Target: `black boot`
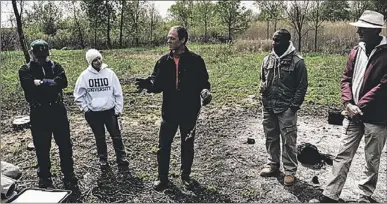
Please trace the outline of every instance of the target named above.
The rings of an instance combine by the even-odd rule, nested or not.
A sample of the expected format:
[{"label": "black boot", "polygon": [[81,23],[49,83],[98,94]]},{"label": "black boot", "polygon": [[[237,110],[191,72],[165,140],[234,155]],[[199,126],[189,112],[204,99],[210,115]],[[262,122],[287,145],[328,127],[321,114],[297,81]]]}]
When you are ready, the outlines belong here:
[{"label": "black boot", "polygon": [[119,167],[125,167],[129,166],[129,163],[126,158],[126,153],[121,136],[113,138],[112,137],[113,145],[115,150],[116,156],[116,161]]},{"label": "black boot", "polygon": [[106,170],[109,166],[108,162],[106,158],[107,157],[100,157],[99,162],[99,163],[101,170]]},{"label": "black boot", "polygon": [[193,185],[193,181],[190,177],[189,175],[182,174],[181,177],[182,182],[184,186],[188,187],[192,187]]},{"label": "black boot", "polygon": [[153,183],[153,188],[157,191],[161,191],[167,188],[169,183],[169,181],[167,177],[158,177],[160,178]]},{"label": "black boot", "polygon": [[52,189],[54,189],[53,183],[51,178],[49,177],[47,178],[39,178],[39,188]]},{"label": "black boot", "polygon": [[126,158],[122,157],[118,158],[117,159],[117,163],[119,167],[128,167],[129,165],[129,163]]},{"label": "black boot", "polygon": [[107,146],[105,136],[103,135],[104,136],[100,136],[96,137],[96,143],[97,149],[99,160],[99,164],[101,168],[102,169],[107,167],[108,165],[108,159]]},{"label": "black boot", "polygon": [[78,184],[78,180],[74,173],[73,172],[66,175],[65,174],[63,180],[65,188],[67,189],[71,189]]}]

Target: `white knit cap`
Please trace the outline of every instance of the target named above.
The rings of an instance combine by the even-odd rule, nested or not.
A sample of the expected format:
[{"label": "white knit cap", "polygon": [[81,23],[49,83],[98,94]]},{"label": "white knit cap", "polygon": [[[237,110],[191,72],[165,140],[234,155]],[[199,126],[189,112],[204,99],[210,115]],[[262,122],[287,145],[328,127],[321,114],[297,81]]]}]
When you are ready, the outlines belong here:
[{"label": "white knit cap", "polygon": [[91,64],[94,59],[98,57],[100,57],[102,60],[102,56],[101,54],[98,50],[94,49],[89,49],[86,53],[86,59],[89,65],[90,64]]}]

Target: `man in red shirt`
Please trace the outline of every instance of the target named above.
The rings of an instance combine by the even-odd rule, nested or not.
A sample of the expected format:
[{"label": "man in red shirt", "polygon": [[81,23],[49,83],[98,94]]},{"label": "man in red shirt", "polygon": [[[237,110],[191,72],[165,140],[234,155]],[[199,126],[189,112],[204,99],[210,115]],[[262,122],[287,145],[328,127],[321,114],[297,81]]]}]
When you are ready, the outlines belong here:
[{"label": "man in red shirt", "polygon": [[204,61],[202,57],[188,50],[186,43],[188,39],[188,34],[186,29],[180,26],[173,26],[169,32],[167,41],[171,52],[163,56],[157,61],[151,76],[145,79],[137,79],[136,85],[140,89],[147,89],[148,92],[159,93],[163,92],[162,119],[159,135],[159,142],[157,155],[158,167],[158,179],[154,184],[155,190],[161,190],[166,188],[168,184],[168,177],[171,147],[172,142],[178,127],[179,127],[181,135],[181,178],[184,185],[189,185],[193,183],[190,177],[194,154],[194,140],[197,120],[202,105],[207,105],[211,100],[209,77],[207,71]]}]

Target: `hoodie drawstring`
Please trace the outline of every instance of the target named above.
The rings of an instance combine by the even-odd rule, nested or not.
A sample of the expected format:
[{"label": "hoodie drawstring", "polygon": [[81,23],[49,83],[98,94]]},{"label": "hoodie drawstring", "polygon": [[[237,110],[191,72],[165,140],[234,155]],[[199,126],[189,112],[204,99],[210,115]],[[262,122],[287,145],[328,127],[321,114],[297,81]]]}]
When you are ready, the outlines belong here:
[{"label": "hoodie drawstring", "polygon": [[276,64],[277,64],[277,71],[279,75],[279,79],[281,79],[281,77],[280,72],[281,74],[280,69],[280,59],[276,59],[278,60]]},{"label": "hoodie drawstring", "polygon": [[280,59],[276,57],[275,56],[274,65],[274,76],[276,76],[276,70],[280,80],[281,77],[280,74],[279,65],[280,65],[279,61]]}]

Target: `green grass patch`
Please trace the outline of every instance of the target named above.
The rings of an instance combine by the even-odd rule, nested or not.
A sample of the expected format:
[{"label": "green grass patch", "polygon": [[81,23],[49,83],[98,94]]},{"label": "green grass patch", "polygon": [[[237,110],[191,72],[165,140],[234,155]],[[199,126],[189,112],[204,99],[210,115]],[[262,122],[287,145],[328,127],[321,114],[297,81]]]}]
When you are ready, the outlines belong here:
[{"label": "green grass patch", "polygon": [[[214,97],[211,106],[219,107],[224,105],[231,106],[236,104],[245,106],[249,105],[242,101],[249,95],[258,95],[260,67],[263,57],[269,53],[245,52],[239,52],[233,47],[229,45],[204,45],[190,44],[189,49],[201,55],[205,60],[210,77],[210,81],[212,85],[212,92]],[[314,53],[312,54],[302,54],[305,60],[308,69],[309,87],[305,101],[308,104],[331,105],[340,105],[340,80],[342,72],[346,62],[346,56],[334,55],[319,55]],[[163,54],[168,52],[167,47],[158,47],[150,49],[130,49],[108,50],[103,51],[104,62],[114,69],[114,70],[122,82],[135,77],[144,77],[148,75],[152,72],[155,62]],[[1,60],[1,73],[2,99],[3,105],[9,105],[10,101],[20,100],[24,100],[23,92],[20,86],[18,75],[18,70],[24,62],[23,52],[17,51],[12,52],[3,52],[0,54]],[[65,93],[72,93],[76,81],[79,75],[87,66],[85,58],[85,50],[53,50],[51,57],[62,65],[66,71],[69,83],[69,87],[65,89]],[[155,100],[159,100],[161,96],[151,97],[136,95],[136,103],[148,104]],[[130,92],[135,90],[134,84],[126,84],[123,86],[124,92]]]}]

